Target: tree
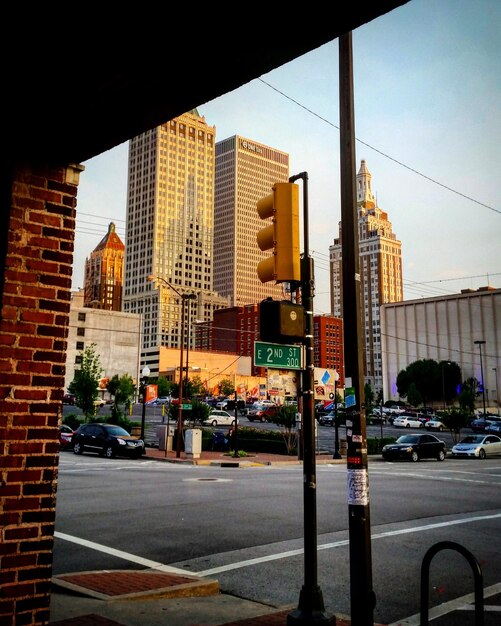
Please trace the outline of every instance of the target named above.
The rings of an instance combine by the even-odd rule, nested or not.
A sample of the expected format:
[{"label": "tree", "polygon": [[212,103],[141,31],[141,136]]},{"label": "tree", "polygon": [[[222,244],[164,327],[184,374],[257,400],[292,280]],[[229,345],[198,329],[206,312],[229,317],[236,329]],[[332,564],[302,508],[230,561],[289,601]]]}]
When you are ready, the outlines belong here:
[{"label": "tree", "polygon": [[470,420],[470,416],[467,410],[454,408],[455,409],[449,409],[442,411],[437,411],[437,415],[452,435],[454,443],[457,443],[460,439],[461,429],[469,425]]},{"label": "tree", "polygon": [[442,401],[451,400],[457,396],[456,390],[461,380],[461,369],[457,363],[449,361],[438,362],[432,359],[422,359],[410,363],[405,369],[400,371],[397,376],[397,389],[400,397],[408,397],[410,391],[414,401],[407,400],[415,406],[419,394],[422,404],[426,404],[432,401]]},{"label": "tree", "polygon": [[235,390],[234,386],[232,382],[229,378],[225,378],[220,381],[220,388],[221,394],[227,397],[233,394]]},{"label": "tree", "polygon": [[92,343],[80,353],[81,359],[80,369],[75,370],[75,376],[68,388],[69,392],[76,396],[75,404],[81,409],[85,416],[86,421],[95,416],[95,406],[94,402],[98,396],[98,389],[99,381],[101,377],[102,369],[100,362],[100,357],[95,353],[96,344]]},{"label": "tree", "polygon": [[365,407],[367,414],[370,414],[373,408],[375,400],[375,396],[374,392],[370,383],[365,383],[364,388]]},{"label": "tree", "polygon": [[168,380],[164,377],[160,376],[156,381],[158,388],[158,397],[170,396],[172,392],[174,385],[171,381]]},{"label": "tree", "polygon": [[287,452],[289,456],[297,446],[296,418],[297,410],[295,406],[289,405],[282,405],[273,418],[273,423],[281,427],[281,432],[284,438]]},{"label": "tree", "polygon": [[198,375],[193,377],[193,380],[189,381],[191,382],[191,391],[193,396],[195,396],[200,397],[205,395],[205,387],[203,382],[200,376]]},{"label": "tree", "polygon": [[414,382],[411,382],[408,388],[407,396],[407,400],[410,405],[414,407],[418,407],[420,405],[424,404],[423,399]]},{"label": "tree", "polygon": [[460,392],[458,396],[458,401],[460,406],[463,410],[468,411],[470,415],[474,413],[475,405],[475,399],[481,392],[479,391],[480,385],[479,381],[475,378],[469,378],[462,383]]},{"label": "tree", "polygon": [[[107,388],[108,392],[114,397],[114,402],[112,406],[112,419],[118,423],[123,420],[125,412],[125,408],[130,402],[135,392],[135,388],[132,377],[127,374],[122,376],[114,375],[108,383]],[[122,405],[124,410],[122,411],[120,407]]]}]

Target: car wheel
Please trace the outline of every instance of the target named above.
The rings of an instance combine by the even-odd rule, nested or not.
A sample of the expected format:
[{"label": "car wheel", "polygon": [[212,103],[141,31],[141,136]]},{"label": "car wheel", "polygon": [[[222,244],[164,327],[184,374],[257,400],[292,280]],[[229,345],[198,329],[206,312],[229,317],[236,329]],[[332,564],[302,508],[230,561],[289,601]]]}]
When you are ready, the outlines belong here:
[{"label": "car wheel", "polygon": [[479,452],[479,458],[481,459],[485,459],[486,457],[486,453],[484,449],[480,449]]},{"label": "car wheel", "polygon": [[236,424],[236,420],[234,420],[231,422],[231,426],[233,426],[233,428]]},{"label": "car wheel", "polygon": [[110,445],[105,448],[105,456],[110,459],[115,457],[115,452],[114,448]]},{"label": "car wheel", "polygon": [[406,428],[410,428],[410,424],[406,424],[405,428],[406,426]]},{"label": "car wheel", "polygon": [[446,456],[444,451],[442,450],[441,449],[437,457],[438,462],[439,461],[444,461],[445,457]]},{"label": "car wheel", "polygon": [[81,443],[77,442],[76,442],[73,447],[73,450],[74,454],[80,455],[83,454],[83,447]]},{"label": "car wheel", "polygon": [[411,459],[414,463],[415,462],[419,461],[419,456],[417,452],[415,451],[413,451],[411,455]]},{"label": "car wheel", "polygon": [[213,420],[211,424],[213,426],[217,426],[218,424],[217,420]]},{"label": "car wheel", "polygon": [[266,416],[263,415],[260,419],[261,424],[262,423],[264,423],[268,420],[266,420]]},{"label": "car wheel", "polygon": [[439,432],[442,432],[443,431],[443,427],[441,426],[438,427]]}]

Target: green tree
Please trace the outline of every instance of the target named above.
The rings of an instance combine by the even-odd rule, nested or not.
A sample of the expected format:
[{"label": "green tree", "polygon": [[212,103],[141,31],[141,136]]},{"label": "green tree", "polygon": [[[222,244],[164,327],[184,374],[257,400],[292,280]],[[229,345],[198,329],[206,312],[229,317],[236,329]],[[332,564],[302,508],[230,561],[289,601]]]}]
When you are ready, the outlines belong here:
[{"label": "green tree", "polygon": [[[192,400],[192,406],[191,411],[185,411],[190,414],[189,418],[193,425],[198,424],[202,425],[203,421],[209,417],[210,411],[210,406],[203,402],[196,400]],[[177,412],[176,415],[177,418]]]},{"label": "green tree", "polygon": [[401,397],[408,397],[412,385],[414,385],[410,394],[414,399],[413,405],[416,406],[415,402],[420,394],[422,404],[427,404],[431,401],[442,401],[451,400],[456,397],[456,391],[461,379],[461,370],[457,363],[449,361],[441,361],[440,363],[432,359],[422,359],[410,363],[405,369],[400,371],[397,376],[397,388],[398,392]]},{"label": "green tree", "polygon": [[411,382],[408,388],[407,396],[407,400],[410,405],[414,407],[418,407],[420,405],[424,404],[423,399],[414,382]]},{"label": "green tree", "polygon": [[470,421],[470,415],[468,410],[454,408],[441,411],[437,411],[437,415],[446,427],[452,434],[453,442],[456,443],[461,439],[461,429],[467,427]]},{"label": "green tree", "polygon": [[471,415],[474,413],[475,405],[475,399],[481,392],[479,391],[480,385],[479,381],[475,378],[469,378],[463,382],[461,386],[461,390],[458,396],[458,401],[461,408],[466,411]]},{"label": "green tree", "polygon": [[296,417],[297,411],[296,407],[291,405],[282,405],[273,418],[273,423],[279,426],[284,439],[288,455],[292,454],[297,445]]},{"label": "green tree", "polygon": [[120,423],[124,419],[126,406],[128,406],[133,397],[135,392],[135,388],[132,377],[127,374],[122,376],[114,375],[108,383],[107,388],[108,392],[114,397],[114,401],[111,412],[113,421]]},{"label": "green tree", "polygon": [[370,383],[365,383],[364,388],[364,393],[366,413],[370,414],[374,406],[375,400],[375,394]]},{"label": "green tree", "polygon": [[75,370],[75,375],[73,380],[68,387],[69,392],[76,396],[75,404],[81,409],[85,416],[86,421],[95,416],[95,406],[94,402],[98,396],[98,385],[103,370],[100,361],[100,357],[95,353],[96,344],[92,343],[80,353],[81,359],[80,369]]},{"label": "green tree", "polygon": [[232,382],[229,378],[225,378],[220,381],[220,388],[221,394],[227,397],[233,394],[235,390],[234,386]]},{"label": "green tree", "polygon": [[191,388],[192,396],[196,396],[200,397],[205,395],[205,387],[203,382],[200,376],[196,374],[193,378],[190,382],[191,382]]},{"label": "green tree", "polygon": [[164,377],[160,376],[155,382],[158,387],[158,397],[170,396],[174,387],[174,383],[168,380]]}]

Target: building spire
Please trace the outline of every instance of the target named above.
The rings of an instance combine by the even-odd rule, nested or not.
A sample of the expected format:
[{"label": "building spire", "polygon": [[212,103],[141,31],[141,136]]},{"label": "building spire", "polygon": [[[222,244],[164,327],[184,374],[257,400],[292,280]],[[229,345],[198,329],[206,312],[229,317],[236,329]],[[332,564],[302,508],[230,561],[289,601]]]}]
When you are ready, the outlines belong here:
[{"label": "building spire", "polygon": [[361,165],[356,178],[357,200],[357,206],[363,205],[366,208],[374,208],[376,205],[376,201],[371,189],[371,175],[366,165],[366,161],[361,159]]}]

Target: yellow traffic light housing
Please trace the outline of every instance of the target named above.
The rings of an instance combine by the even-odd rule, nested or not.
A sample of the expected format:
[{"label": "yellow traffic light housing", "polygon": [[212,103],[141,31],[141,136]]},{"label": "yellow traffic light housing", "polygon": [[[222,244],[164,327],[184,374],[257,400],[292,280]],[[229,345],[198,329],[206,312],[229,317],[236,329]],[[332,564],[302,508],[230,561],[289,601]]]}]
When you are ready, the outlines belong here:
[{"label": "yellow traffic light housing", "polygon": [[274,218],[271,224],[257,233],[257,242],[261,250],[273,250],[273,255],[263,260],[258,264],[257,273],[262,283],[271,281],[284,282],[300,281],[300,247],[299,224],[299,185],[292,183],[275,183],[272,194],[257,202],[257,211],[261,219]]}]

